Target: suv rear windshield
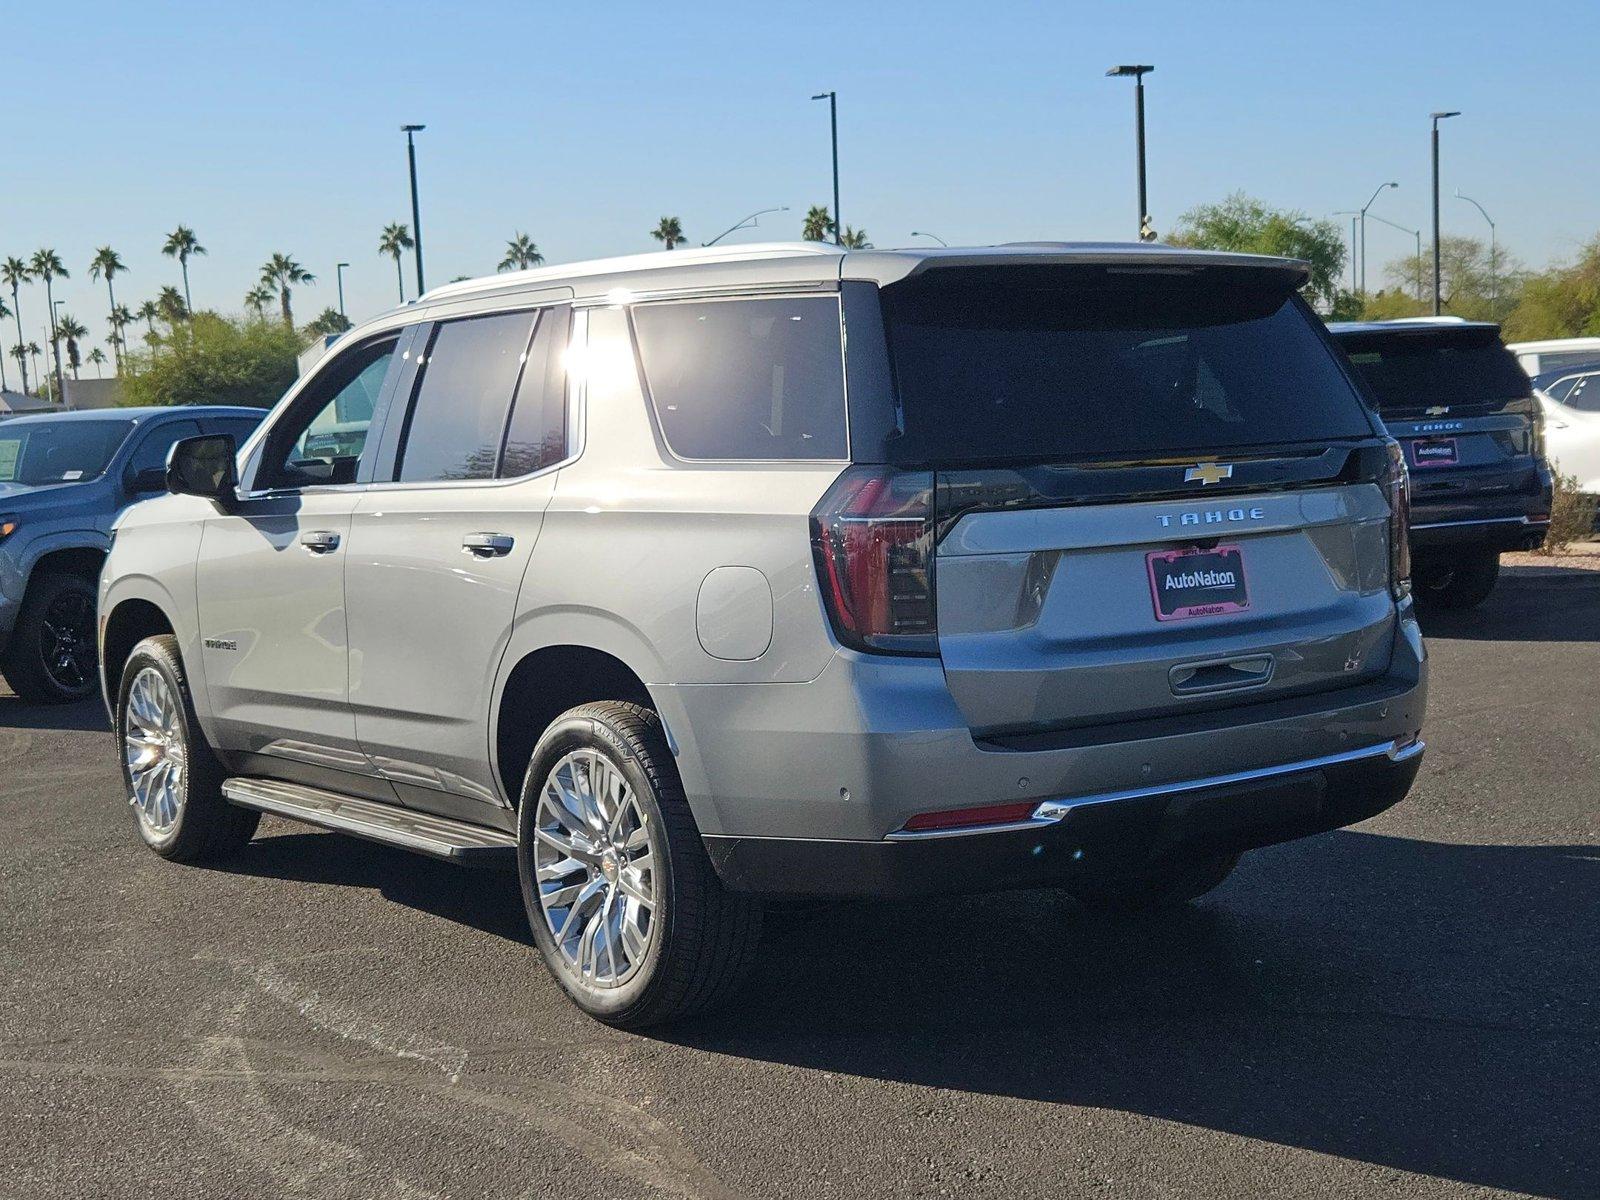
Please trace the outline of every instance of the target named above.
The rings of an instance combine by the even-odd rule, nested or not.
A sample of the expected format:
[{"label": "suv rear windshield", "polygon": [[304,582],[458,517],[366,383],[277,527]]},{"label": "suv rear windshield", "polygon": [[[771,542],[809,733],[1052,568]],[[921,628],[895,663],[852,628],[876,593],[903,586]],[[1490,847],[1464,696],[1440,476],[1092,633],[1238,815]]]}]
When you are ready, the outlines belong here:
[{"label": "suv rear windshield", "polygon": [[1077,266],[936,269],[883,290],[883,306],[904,425],[895,456],[902,461],[1103,458],[1131,459],[1235,451],[1243,448],[1372,436],[1364,405],[1284,275],[1262,270],[1212,267],[1186,272]]},{"label": "suv rear windshield", "polygon": [[1456,328],[1336,334],[1384,413],[1442,405],[1495,404],[1532,395],[1529,379],[1510,352],[1501,343],[1494,328]]}]

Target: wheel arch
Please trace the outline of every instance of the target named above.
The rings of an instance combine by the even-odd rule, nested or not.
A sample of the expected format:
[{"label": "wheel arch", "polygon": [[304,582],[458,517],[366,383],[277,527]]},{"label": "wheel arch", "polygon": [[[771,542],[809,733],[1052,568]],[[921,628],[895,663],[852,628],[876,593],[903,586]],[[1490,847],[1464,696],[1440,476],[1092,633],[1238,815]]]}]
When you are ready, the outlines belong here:
[{"label": "wheel arch", "polygon": [[100,652],[103,690],[108,708],[114,709],[124,665],[134,646],[147,637],[163,634],[175,634],[176,628],[168,609],[144,595],[131,595],[108,605],[101,619]]}]

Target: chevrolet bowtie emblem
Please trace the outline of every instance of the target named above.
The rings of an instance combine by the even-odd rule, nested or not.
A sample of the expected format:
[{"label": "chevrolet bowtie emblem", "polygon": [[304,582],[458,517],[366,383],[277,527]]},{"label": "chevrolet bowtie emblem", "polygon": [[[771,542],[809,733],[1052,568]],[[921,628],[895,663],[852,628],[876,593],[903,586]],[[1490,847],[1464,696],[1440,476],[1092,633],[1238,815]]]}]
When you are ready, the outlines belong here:
[{"label": "chevrolet bowtie emblem", "polygon": [[1186,469],[1184,482],[1199,482],[1205,485],[1214,484],[1232,477],[1233,469],[1231,464],[1203,463]]},{"label": "chevrolet bowtie emblem", "polygon": [[1425,415],[1430,416],[1439,416],[1446,415],[1450,411],[1449,406],[1434,406],[1425,409]]}]

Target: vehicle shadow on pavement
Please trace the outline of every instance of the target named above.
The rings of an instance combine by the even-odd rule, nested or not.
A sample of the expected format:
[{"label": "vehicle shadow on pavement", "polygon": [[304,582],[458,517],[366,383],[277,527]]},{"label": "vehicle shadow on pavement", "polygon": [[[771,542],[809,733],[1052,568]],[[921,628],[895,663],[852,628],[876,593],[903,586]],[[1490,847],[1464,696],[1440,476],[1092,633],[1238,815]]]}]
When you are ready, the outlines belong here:
[{"label": "vehicle shadow on pavement", "polygon": [[1482,607],[1471,610],[1441,610],[1420,612],[1420,622],[1425,636],[1462,640],[1589,642],[1600,641],[1600,572],[1552,566],[1508,569],[1502,573],[1501,582]]},{"label": "vehicle shadow on pavement", "polygon": [[1600,848],[1449,845],[1345,831],[1250,855],[1233,879],[1200,905],[1143,921],[1118,922],[1088,913],[1057,892],[1022,893],[892,905],[840,905],[771,921],[752,985],[732,1011],[659,1034],[668,1040],[718,1053],[931,1087],[1128,1112],[1469,1183],[1559,1197],[1600,1196],[1600,1004]]},{"label": "vehicle shadow on pavement", "polygon": [[0,693],[0,729],[49,730],[109,732],[110,726],[104,706],[98,699],[65,705],[30,705],[12,695]]}]

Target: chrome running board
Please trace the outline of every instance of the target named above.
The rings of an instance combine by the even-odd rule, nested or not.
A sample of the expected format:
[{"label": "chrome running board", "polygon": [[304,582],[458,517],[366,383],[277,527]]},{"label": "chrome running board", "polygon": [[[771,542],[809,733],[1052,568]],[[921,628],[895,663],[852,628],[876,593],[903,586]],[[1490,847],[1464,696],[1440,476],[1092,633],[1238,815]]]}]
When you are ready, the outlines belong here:
[{"label": "chrome running board", "polygon": [[233,804],[428,855],[461,865],[492,867],[515,867],[516,835],[401,807],[359,799],[317,788],[275,780],[239,777],[226,780],[221,787],[224,797]]}]

